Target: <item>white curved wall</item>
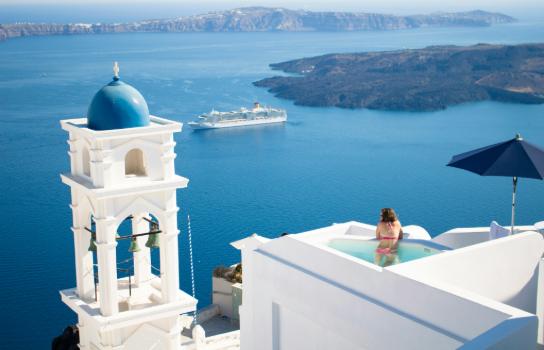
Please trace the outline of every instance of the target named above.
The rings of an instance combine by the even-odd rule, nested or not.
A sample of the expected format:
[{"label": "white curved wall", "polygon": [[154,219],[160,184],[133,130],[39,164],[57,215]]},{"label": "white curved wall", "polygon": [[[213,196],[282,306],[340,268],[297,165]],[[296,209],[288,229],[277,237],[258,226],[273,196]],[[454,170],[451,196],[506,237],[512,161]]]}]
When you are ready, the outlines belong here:
[{"label": "white curved wall", "polygon": [[465,247],[476,244],[484,242],[489,240],[489,227],[475,227],[473,228],[459,228],[448,231],[437,236],[431,239],[432,241],[445,246],[455,249]]},{"label": "white curved wall", "polygon": [[[536,317],[484,298],[471,299],[475,295],[454,288],[455,292],[426,284],[412,278],[330,250],[301,242],[295,237],[286,236],[275,240],[254,251],[250,260],[243,259],[243,265],[252,264],[251,275],[245,283],[250,283],[251,300],[244,299],[244,317],[249,317],[254,321],[249,324],[242,322],[241,335],[249,349],[292,349],[281,344],[297,344],[298,349],[326,349],[331,340],[342,339],[348,348],[365,349],[395,348],[410,349],[453,349],[468,343],[489,329],[508,321],[515,314],[523,319],[529,330],[536,334]],[[529,341],[535,343],[536,336]]]},{"label": "white curved wall", "polygon": [[538,266],[544,252],[544,240],[540,234],[535,232],[527,232],[450,251],[423,259],[393,266],[391,270],[409,277],[423,281],[429,281],[445,283],[509,305],[536,314],[536,304],[538,273]]}]

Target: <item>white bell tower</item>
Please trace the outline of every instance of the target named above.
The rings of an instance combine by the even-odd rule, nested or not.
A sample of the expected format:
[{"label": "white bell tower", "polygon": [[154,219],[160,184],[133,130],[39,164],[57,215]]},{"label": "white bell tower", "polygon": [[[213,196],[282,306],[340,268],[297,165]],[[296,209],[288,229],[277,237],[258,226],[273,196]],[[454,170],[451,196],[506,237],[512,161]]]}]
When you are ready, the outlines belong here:
[{"label": "white bell tower", "polygon": [[[86,118],[63,120],[60,126],[69,133],[69,150],[71,173],[61,174],[62,182],[70,186],[76,273],[76,288],[60,291],[62,301],[77,313],[81,349],[179,349],[181,330],[179,315],[195,311],[197,300],[179,289],[177,206],[176,189],[187,187],[188,179],[175,174],[174,132],[182,131],[180,123],[149,115],[146,101],[137,90],[119,80],[117,64],[113,81],[101,89],[93,99]],[[123,238],[140,247],[132,249],[128,263],[120,273],[117,245]],[[152,266],[150,249],[157,245],[160,256],[160,267]],[[117,230],[127,219],[131,221],[132,232],[128,235]]]}]

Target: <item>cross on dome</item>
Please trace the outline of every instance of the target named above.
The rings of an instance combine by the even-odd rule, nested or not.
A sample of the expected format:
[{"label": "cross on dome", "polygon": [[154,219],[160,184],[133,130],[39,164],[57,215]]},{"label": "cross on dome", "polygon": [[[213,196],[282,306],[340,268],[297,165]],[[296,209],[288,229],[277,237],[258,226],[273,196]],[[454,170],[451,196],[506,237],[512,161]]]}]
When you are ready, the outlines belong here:
[{"label": "cross on dome", "polygon": [[115,79],[119,79],[119,70],[120,72],[119,66],[117,61],[115,61],[113,67],[114,77]]}]

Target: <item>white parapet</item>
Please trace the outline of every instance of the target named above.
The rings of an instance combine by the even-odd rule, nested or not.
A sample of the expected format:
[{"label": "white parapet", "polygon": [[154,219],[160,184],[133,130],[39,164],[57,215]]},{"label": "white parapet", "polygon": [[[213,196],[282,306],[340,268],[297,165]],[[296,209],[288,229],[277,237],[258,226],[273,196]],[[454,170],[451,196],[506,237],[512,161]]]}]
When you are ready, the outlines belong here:
[{"label": "white parapet", "polygon": [[242,263],[244,267],[244,298],[241,308],[241,337],[243,348],[270,350],[279,349],[380,349],[384,348],[425,349],[535,348],[537,341],[537,282],[544,246],[544,241],[539,233],[529,232],[474,245],[469,241],[464,248],[444,252],[416,260],[384,268],[331,248],[327,244],[330,240],[349,237],[357,240],[372,239],[372,228],[368,225],[350,222],[267,241],[255,237],[236,242],[242,250]]}]

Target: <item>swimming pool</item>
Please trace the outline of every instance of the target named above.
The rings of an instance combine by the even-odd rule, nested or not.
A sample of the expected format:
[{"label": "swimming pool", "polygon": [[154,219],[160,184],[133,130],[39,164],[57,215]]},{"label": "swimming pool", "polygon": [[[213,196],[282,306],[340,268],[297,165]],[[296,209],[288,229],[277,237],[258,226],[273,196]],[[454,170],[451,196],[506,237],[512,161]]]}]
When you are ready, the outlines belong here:
[{"label": "swimming pool", "polygon": [[[442,250],[435,248],[420,242],[415,242],[403,241],[399,243],[398,253],[388,256],[382,256],[377,265],[382,266],[387,266],[410,261],[437,254],[442,252]],[[333,239],[328,242],[328,247],[335,249],[350,255],[372,263],[376,263],[376,255],[375,250],[379,243],[377,240],[342,239]]]}]

